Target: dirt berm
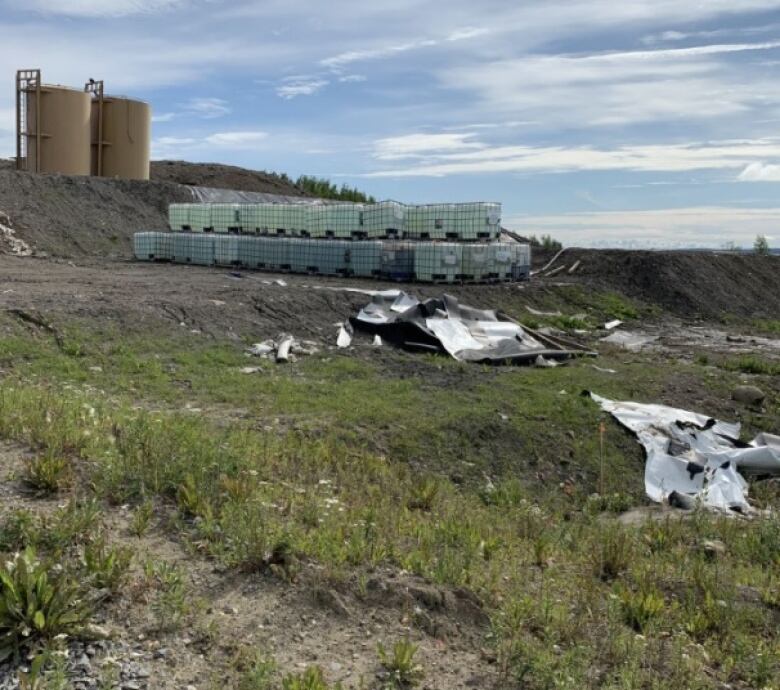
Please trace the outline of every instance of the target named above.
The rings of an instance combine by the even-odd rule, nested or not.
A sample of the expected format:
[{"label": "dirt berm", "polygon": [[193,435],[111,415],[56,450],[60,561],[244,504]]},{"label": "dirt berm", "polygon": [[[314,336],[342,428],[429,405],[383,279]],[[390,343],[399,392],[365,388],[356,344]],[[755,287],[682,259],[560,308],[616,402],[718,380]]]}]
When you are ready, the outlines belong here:
[{"label": "dirt berm", "polygon": [[152,178],[149,182],[50,174],[32,174],[17,172],[10,161],[1,161],[0,166],[0,214],[6,214],[17,237],[27,242],[36,253],[65,258],[92,256],[126,258],[131,255],[133,234],[141,230],[167,230],[167,205],[172,202],[191,201],[192,197],[186,185],[191,185],[298,196],[304,195],[295,185],[276,175],[213,164],[193,164],[176,161],[157,161],[152,164]]},{"label": "dirt berm", "polygon": [[[577,260],[581,262],[572,276],[592,286],[615,291],[650,304],[657,305],[680,316],[719,320],[725,313],[748,317],[777,319],[780,314],[780,256],[757,256],[753,254],[730,254],[707,251],[644,251],[571,249],[563,253],[551,270],[558,265],[566,265],[570,268]],[[569,279],[568,268],[557,275]]]}]

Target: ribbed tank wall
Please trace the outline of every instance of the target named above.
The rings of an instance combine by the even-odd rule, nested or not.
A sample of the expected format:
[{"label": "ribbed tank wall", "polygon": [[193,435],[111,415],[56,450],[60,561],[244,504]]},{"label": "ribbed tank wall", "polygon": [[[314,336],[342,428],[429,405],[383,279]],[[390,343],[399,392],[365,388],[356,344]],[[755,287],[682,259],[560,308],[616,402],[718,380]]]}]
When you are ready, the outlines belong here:
[{"label": "ribbed tank wall", "polygon": [[[100,102],[93,99],[91,120],[92,136],[92,174],[117,178],[148,180],[150,175],[150,153],[151,109],[148,103],[136,100],[116,97],[104,97],[102,104],[102,132],[100,132]],[[102,146],[98,143],[102,137]]]},{"label": "ribbed tank wall", "polygon": [[[40,92],[40,118],[38,118],[36,91],[28,91],[25,95],[26,121],[27,119],[25,171],[36,172],[59,173],[73,175],[90,175],[90,95],[85,92],[58,86],[42,85]],[[40,130],[40,152],[37,134]]]}]

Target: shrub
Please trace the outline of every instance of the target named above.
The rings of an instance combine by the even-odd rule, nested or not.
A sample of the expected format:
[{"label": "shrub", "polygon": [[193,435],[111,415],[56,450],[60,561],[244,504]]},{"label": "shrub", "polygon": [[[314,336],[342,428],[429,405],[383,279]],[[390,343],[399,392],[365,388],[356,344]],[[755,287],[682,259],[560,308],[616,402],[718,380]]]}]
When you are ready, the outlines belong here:
[{"label": "shrub", "polygon": [[637,592],[630,589],[625,589],[620,592],[619,597],[625,622],[639,633],[644,632],[652,622],[663,612],[665,603],[662,594],[653,588],[640,588]]},{"label": "shrub", "polygon": [[626,570],[635,555],[636,545],[634,538],[628,531],[618,525],[608,525],[596,535],[595,542],[589,552],[590,559],[594,574],[599,578],[605,581],[613,580]]},{"label": "shrub", "polygon": [[102,534],[97,540],[87,543],[84,549],[84,566],[92,584],[96,587],[102,589],[107,589],[115,593],[127,575],[132,559],[132,550],[127,547],[109,545]]},{"label": "shrub", "polygon": [[0,526],[0,552],[14,552],[22,550],[32,543],[36,539],[38,526],[34,515],[29,511],[25,509],[18,509],[5,516]]},{"label": "shrub", "polygon": [[418,650],[418,646],[405,638],[398,641],[393,645],[392,653],[388,653],[382,644],[378,644],[377,650],[382,666],[389,672],[391,683],[397,688],[414,687],[423,676],[422,667],[415,662],[414,658]]},{"label": "shrub", "polygon": [[91,608],[85,600],[80,586],[64,571],[56,572],[37,560],[35,551],[30,546],[7,563],[0,565],[0,661],[32,651],[40,643],[48,641],[61,634],[71,635],[80,633],[91,615]]},{"label": "shrub", "polygon": [[276,669],[276,665],[273,660],[264,657],[258,654],[254,654],[249,660],[248,667],[243,673],[238,684],[238,690],[271,690],[274,686],[274,678]]},{"label": "shrub", "polygon": [[765,235],[757,235],[754,244],[754,252],[759,255],[768,255],[770,252],[770,250],[767,238]]},{"label": "shrub", "polygon": [[[282,690],[329,690],[329,686],[325,680],[322,671],[319,667],[314,666],[306,669],[303,673],[286,676],[282,682]],[[337,684],[332,690],[340,690],[341,685]]]},{"label": "shrub", "polygon": [[412,495],[408,500],[407,505],[410,510],[420,510],[429,513],[432,509],[439,491],[439,484],[434,478],[422,480],[422,481],[412,487]]},{"label": "shrub", "polygon": [[46,452],[27,461],[24,469],[23,480],[41,495],[50,495],[70,485],[72,479],[70,462],[65,458],[57,454]]},{"label": "shrub", "polygon": [[154,506],[151,500],[146,500],[137,507],[134,512],[130,524],[130,532],[134,535],[140,538],[145,534],[149,527],[154,513]]}]

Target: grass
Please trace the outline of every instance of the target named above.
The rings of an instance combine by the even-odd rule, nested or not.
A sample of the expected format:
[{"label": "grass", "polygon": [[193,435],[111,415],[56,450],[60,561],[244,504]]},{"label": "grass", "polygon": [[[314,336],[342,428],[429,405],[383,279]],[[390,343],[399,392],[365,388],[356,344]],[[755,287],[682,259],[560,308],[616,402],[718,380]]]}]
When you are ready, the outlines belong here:
[{"label": "grass", "polygon": [[[61,558],[88,587],[121,588],[131,556],[109,541],[102,529],[102,512],[112,505],[131,504],[130,532],[140,538],[152,528],[157,509],[175,513],[172,535],[245,578],[260,571],[289,582],[313,562],[324,579],[345,583],[380,566],[406,570],[447,587],[467,587],[481,598],[493,622],[485,644],[494,649],[504,682],[531,688],[709,687],[713,681],[740,687],[771,686],[778,682],[777,580],[771,575],[780,565],[780,520],[776,517],[742,523],[702,512],[687,519],[617,526],[613,515],[642,500],[642,459],[638,443],[615,425],[607,424],[605,459],[609,471],[603,496],[591,496],[599,484],[599,409],[578,392],[587,388],[615,398],[653,400],[663,395],[666,384],[700,366],[633,358],[606,363],[620,369],[620,377],[593,370],[586,361],[562,368],[505,370],[462,365],[436,356],[415,358],[423,377],[403,377],[387,360],[365,361],[332,353],[285,368],[263,365],[264,373],[250,377],[237,371],[247,360],[236,346],[194,344],[185,338],[108,338],[73,331],[67,352],[46,340],[8,338],[0,343],[0,359],[9,373],[0,385],[0,437],[28,444],[38,457],[62,458],[71,469],[69,491],[78,495],[48,517],[21,510],[0,517],[0,551],[10,553],[32,547],[49,559]],[[144,563],[152,609],[162,631],[183,626],[192,612],[186,578],[175,566]],[[315,669],[291,676],[274,672],[263,662],[246,673],[245,687],[327,688]],[[416,667],[414,650],[395,646],[381,660],[399,679]],[[701,543],[712,538],[725,543],[725,554],[714,559],[701,555]],[[767,504],[777,506],[779,497],[766,494]],[[187,402],[205,413],[184,412]]]},{"label": "grass", "polygon": [[780,319],[755,319],[751,325],[754,330],[759,333],[774,336],[780,335]]},{"label": "grass", "polygon": [[722,361],[720,366],[725,369],[749,374],[775,376],[780,375],[780,363],[753,355],[744,355],[738,358],[728,358]]}]

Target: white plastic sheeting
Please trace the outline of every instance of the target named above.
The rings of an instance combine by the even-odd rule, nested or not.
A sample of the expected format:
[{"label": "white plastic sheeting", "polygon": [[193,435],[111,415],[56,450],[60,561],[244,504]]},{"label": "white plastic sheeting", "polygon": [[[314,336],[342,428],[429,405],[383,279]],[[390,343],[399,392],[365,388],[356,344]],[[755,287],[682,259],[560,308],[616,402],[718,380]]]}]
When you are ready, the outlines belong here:
[{"label": "white plastic sheeting", "polygon": [[700,414],[661,405],[613,401],[591,393],[592,399],[635,434],[646,451],[645,486],[648,498],[659,503],[700,504],[711,508],[748,513],[751,509],[747,500],[748,486],[743,475],[767,475],[780,474],[780,437],[763,433],[747,444],[739,441],[740,425],[723,422]]},{"label": "white plastic sheeting", "polygon": [[372,294],[372,300],[352,320],[355,327],[380,336],[385,340],[408,347],[444,351],[457,360],[477,362],[533,362],[540,355],[548,359],[564,359],[586,353],[583,347],[568,348],[538,334],[534,335],[517,323],[491,310],[475,309],[459,303],[457,299],[449,295],[423,301],[400,291],[381,291]]}]

